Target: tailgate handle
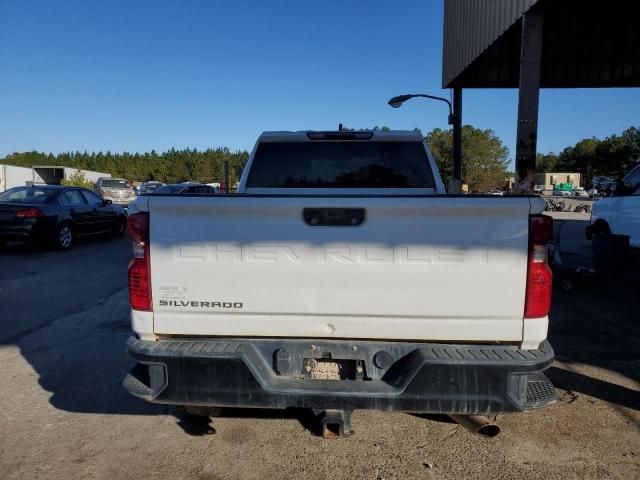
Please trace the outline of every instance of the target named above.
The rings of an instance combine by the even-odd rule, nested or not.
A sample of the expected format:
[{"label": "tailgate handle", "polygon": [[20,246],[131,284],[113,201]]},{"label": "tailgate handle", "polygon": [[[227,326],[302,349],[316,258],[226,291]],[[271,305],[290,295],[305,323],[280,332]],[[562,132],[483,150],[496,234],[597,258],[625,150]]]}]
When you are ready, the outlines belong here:
[{"label": "tailgate handle", "polygon": [[303,208],[303,216],[305,223],[311,226],[360,226],[365,220],[365,208]]}]

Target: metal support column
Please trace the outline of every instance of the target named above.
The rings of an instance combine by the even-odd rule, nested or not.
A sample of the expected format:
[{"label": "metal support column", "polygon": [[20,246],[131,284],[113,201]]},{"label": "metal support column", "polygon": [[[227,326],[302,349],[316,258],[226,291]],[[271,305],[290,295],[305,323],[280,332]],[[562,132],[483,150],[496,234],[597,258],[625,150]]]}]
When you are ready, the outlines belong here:
[{"label": "metal support column", "polygon": [[453,173],[454,181],[450,186],[449,193],[456,194],[461,193],[462,183],[462,99],[462,89],[459,87],[455,87],[453,94]]},{"label": "metal support column", "polygon": [[523,16],[522,23],[522,35],[520,65],[518,116],[516,151],[516,193],[530,193],[533,189],[533,180],[535,172],[538,123],[539,92],[543,33],[543,16],[541,11],[530,11]]}]

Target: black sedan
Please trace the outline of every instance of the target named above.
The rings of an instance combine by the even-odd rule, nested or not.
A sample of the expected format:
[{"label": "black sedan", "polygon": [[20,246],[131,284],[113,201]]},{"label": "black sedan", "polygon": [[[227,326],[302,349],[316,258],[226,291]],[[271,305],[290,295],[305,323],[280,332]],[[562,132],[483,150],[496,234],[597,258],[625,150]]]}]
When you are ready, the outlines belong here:
[{"label": "black sedan", "polygon": [[123,234],[126,230],[126,211],[122,208],[112,204],[110,200],[104,200],[93,192],[86,189],[77,187],[46,185],[33,185],[35,186],[15,187],[0,194],[0,245],[10,240],[29,241],[48,244],[60,249],[67,249],[71,247],[75,237],[104,233]]}]

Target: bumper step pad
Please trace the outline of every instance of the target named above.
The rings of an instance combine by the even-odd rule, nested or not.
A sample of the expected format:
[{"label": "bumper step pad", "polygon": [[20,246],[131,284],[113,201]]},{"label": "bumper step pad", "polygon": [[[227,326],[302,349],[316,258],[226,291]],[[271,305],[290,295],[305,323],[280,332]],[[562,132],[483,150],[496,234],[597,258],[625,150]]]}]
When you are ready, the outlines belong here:
[{"label": "bumper step pad", "polygon": [[[125,380],[124,386],[131,394],[156,403],[221,407],[310,408],[321,411],[348,411],[356,409],[372,409],[444,414],[481,415],[502,412],[531,410],[545,407],[556,399],[555,388],[542,372],[552,364],[554,351],[546,341],[536,350],[521,350],[514,346],[496,345],[460,345],[371,341],[272,339],[169,339],[152,342],[130,338],[127,344],[129,355],[139,363]],[[327,358],[347,364],[355,360],[363,373],[353,378],[338,380],[309,378],[304,369],[310,360]]]}]

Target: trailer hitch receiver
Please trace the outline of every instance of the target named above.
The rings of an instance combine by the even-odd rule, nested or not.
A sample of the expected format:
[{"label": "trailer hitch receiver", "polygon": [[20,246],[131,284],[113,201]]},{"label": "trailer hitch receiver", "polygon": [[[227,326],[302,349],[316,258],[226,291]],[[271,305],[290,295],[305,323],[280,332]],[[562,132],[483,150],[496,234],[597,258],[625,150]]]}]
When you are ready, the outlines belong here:
[{"label": "trailer hitch receiver", "polygon": [[353,435],[353,430],[351,426],[351,420],[352,410],[326,410],[321,412],[320,411],[322,430],[322,437],[326,439],[333,439]]}]

